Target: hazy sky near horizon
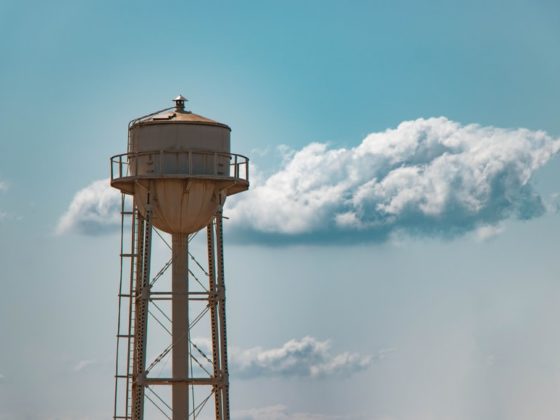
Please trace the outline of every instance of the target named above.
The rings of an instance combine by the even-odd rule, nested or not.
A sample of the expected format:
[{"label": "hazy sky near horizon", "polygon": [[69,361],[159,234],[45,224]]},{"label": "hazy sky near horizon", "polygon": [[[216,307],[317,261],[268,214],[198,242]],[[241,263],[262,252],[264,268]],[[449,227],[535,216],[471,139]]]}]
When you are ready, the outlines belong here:
[{"label": "hazy sky near horizon", "polygon": [[560,4],[552,1],[335,1],[139,2],[14,1],[0,0],[0,420],[99,420],[111,417],[119,237],[112,223],[115,195],[106,188],[110,156],[126,151],[127,121],[171,104],[170,99],[182,92],[193,111],[232,126],[232,151],[249,156],[254,165],[251,191],[227,204],[226,257],[229,341],[232,347],[232,407],[236,420],[353,420],[553,420],[560,410],[560,335],[556,326],[560,314],[557,245],[560,229],[557,181],[560,177],[558,99],[560,95]]}]

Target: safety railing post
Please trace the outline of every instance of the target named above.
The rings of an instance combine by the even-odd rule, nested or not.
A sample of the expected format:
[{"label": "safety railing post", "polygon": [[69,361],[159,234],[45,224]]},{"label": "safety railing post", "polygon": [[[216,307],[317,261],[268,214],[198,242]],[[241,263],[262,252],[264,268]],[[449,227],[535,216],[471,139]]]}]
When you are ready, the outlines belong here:
[{"label": "safety railing post", "polygon": [[217,166],[217,154],[215,151],[213,154],[213,175],[216,176],[218,175]]}]

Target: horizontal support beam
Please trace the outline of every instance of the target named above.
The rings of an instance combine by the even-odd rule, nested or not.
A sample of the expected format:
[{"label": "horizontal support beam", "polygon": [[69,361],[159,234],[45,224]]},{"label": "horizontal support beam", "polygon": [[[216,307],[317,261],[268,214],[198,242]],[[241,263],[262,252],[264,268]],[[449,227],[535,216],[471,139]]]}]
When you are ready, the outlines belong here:
[{"label": "horizontal support beam", "polygon": [[193,295],[207,295],[210,293],[208,292],[196,292],[190,291],[187,293],[180,293],[168,291],[150,291],[150,295],[152,296],[157,295],[178,296]]},{"label": "horizontal support beam", "polygon": [[[149,300],[152,301],[171,301],[172,299],[172,297],[150,297]],[[200,301],[207,302],[211,301],[207,298],[199,297],[191,297],[193,298],[188,298],[189,301]]]},{"label": "horizontal support beam", "polygon": [[142,381],[144,385],[170,385],[180,383],[194,385],[210,385],[208,386],[217,385],[225,385],[226,383],[224,379],[220,378],[146,378]]}]

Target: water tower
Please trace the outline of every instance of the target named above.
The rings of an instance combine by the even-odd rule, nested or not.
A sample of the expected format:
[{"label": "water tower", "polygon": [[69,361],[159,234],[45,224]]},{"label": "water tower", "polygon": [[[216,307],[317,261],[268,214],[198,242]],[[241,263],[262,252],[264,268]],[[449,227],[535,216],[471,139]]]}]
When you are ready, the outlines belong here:
[{"label": "water tower", "polygon": [[[174,106],[130,121],[128,128],[128,153],[111,157],[111,185],[122,192],[121,267],[117,344],[114,419],[142,420],[148,409],[146,402],[150,402],[164,418],[182,420],[198,418],[203,407],[214,406],[215,419],[229,419],[229,398],[222,223],[222,209],[227,196],[248,190],[248,158],[230,152],[230,128],[226,125],[185,110],[185,97],[177,96]],[[170,259],[152,277],[152,243],[156,233],[170,247]],[[169,333],[169,344],[155,353],[152,361],[148,360],[149,338],[158,327]],[[198,233],[206,231],[204,265],[189,251],[189,241]],[[190,334],[204,315],[208,320],[207,345],[197,344]],[[199,389],[208,390],[208,398],[200,397]],[[195,304],[203,309],[193,317]],[[155,367],[163,364],[156,376]],[[171,235],[171,243],[166,241],[167,234]],[[168,277],[167,286],[162,278]]]}]

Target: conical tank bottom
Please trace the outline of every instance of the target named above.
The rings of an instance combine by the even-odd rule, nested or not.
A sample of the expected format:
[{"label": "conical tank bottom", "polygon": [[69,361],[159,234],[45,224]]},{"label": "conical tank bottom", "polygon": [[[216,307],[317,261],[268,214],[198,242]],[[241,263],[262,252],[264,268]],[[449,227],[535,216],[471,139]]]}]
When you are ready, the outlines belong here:
[{"label": "conical tank bottom", "polygon": [[152,210],[152,223],[155,227],[168,233],[177,233],[188,234],[196,232],[209,224],[219,207],[220,194],[227,184],[214,180],[189,178],[187,179],[163,179],[139,181],[135,189],[135,197],[140,213],[145,217],[147,207],[149,191],[149,204]]}]

